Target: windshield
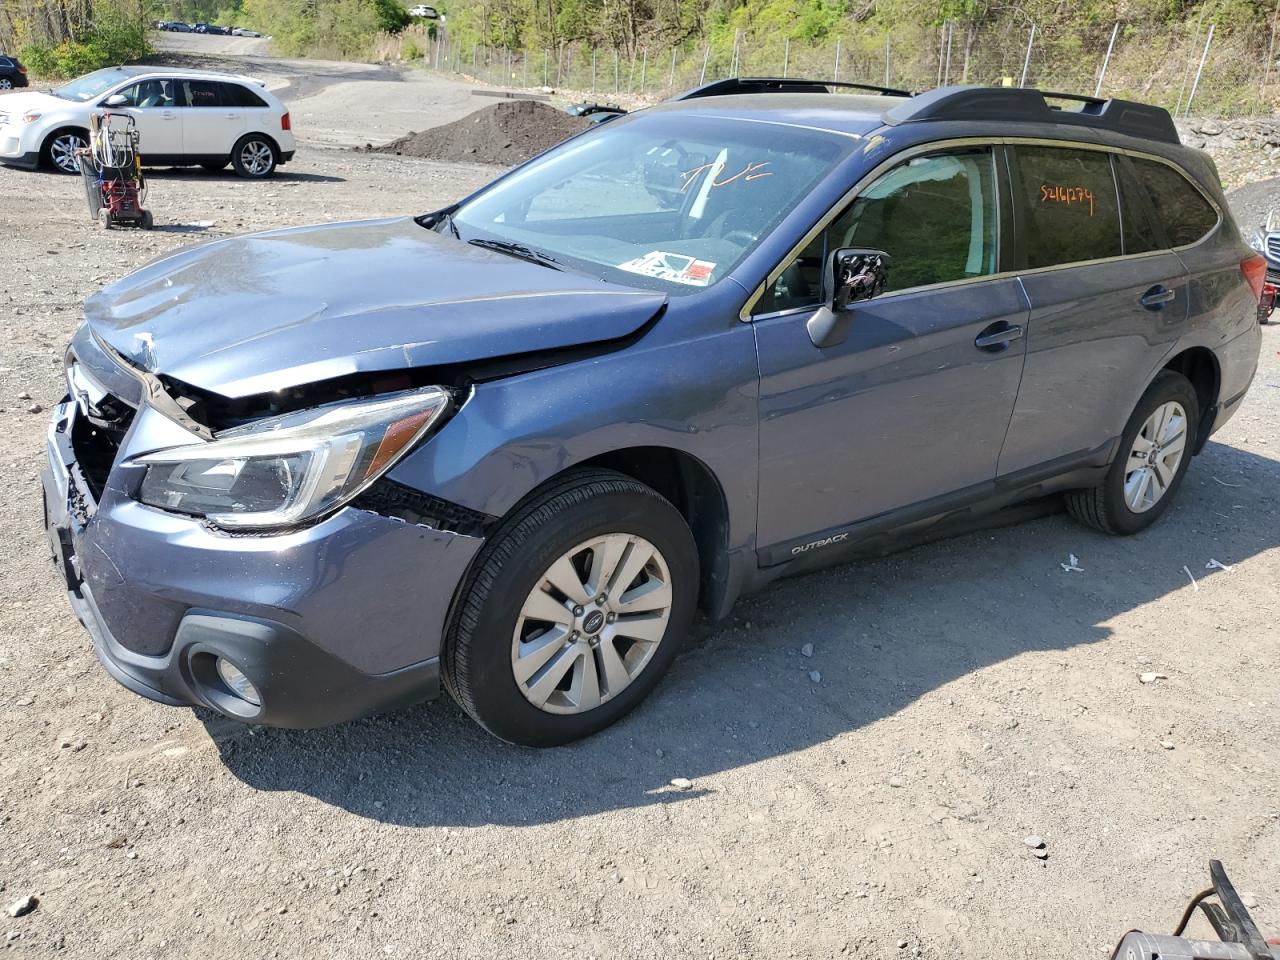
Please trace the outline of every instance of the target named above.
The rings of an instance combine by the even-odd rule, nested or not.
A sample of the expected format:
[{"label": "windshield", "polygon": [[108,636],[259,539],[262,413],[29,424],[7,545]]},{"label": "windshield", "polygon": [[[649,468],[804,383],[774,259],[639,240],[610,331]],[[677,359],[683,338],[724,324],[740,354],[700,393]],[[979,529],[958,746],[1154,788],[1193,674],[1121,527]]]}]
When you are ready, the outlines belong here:
[{"label": "windshield", "polygon": [[691,293],[720,281],[760,242],[813,186],[855,146],[854,138],[776,124],[656,112],[615,121],[563,144],[457,209],[452,222],[462,240],[500,240],[522,245],[565,266],[617,282],[660,289],[672,294]]},{"label": "windshield", "polygon": [[81,102],[86,101],[104,92],[116,83],[128,78],[119,68],[108,68],[88,74],[52,91],[54,95],[67,99]]}]

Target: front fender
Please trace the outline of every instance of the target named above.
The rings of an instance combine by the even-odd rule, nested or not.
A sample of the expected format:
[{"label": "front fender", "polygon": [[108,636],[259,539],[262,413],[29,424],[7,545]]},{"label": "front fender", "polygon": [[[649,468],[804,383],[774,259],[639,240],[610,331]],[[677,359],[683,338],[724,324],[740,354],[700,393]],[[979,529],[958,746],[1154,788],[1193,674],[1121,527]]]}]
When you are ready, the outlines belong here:
[{"label": "front fender", "polygon": [[754,542],[758,457],[757,401],[758,379],[754,340],[750,326],[734,321],[715,331],[688,340],[652,333],[639,343],[618,352],[476,385],[472,395],[441,431],[391,470],[389,478],[478,511],[502,517],[530,492],[567,469],[607,453],[633,447],[661,447],[681,451],[704,463],[719,481],[727,503],[730,549]]}]

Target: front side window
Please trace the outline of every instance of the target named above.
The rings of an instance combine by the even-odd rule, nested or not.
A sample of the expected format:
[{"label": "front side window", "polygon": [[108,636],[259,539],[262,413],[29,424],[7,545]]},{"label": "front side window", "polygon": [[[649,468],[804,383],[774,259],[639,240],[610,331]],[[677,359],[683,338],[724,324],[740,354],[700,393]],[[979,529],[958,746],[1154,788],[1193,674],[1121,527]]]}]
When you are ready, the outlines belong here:
[{"label": "front side window", "polygon": [[144,109],[174,107],[173,80],[149,79],[126,87],[116,92],[126,98],[127,106]]},{"label": "front side window", "polygon": [[1016,148],[1018,176],[1014,186],[1022,201],[1024,234],[1023,241],[1028,268],[1032,269],[1119,256],[1122,252],[1121,225],[1110,155],[1104,152],[1047,147],[1020,147]]},{"label": "front side window", "polygon": [[572,139],[503,179],[457,210],[451,221],[463,241],[518,243],[555,259],[560,265],[618,283],[660,289],[672,294],[692,293],[722,280],[859,142],[854,138],[770,123],[753,123],[658,111],[613,122]]},{"label": "front side window", "polygon": [[1137,175],[1166,231],[1170,245],[1176,247],[1194,243],[1205,236],[1218,222],[1218,213],[1198,190],[1190,184],[1184,176],[1170,166],[1159,162],[1134,158],[1132,162]]},{"label": "front side window", "polygon": [[762,300],[759,313],[816,305],[824,300],[824,268],[833,251],[843,247],[879,250],[890,255],[887,290],[898,290],[979,277],[998,271],[998,217],[992,152],[988,147],[917,156],[885,173],[861,193],[784,271]]}]

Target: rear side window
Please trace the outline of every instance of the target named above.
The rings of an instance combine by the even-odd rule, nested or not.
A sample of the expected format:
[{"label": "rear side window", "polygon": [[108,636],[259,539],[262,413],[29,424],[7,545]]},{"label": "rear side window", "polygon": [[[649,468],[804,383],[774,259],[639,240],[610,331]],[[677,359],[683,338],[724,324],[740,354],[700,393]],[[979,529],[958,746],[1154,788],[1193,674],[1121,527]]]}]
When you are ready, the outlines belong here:
[{"label": "rear side window", "polygon": [[246,108],[262,108],[267,107],[267,103],[251,90],[238,84],[225,83],[221,85],[222,106],[234,106]]},{"label": "rear side window", "polygon": [[1166,164],[1134,158],[1132,162],[1141,186],[1146,193],[1163,225],[1171,246],[1177,247],[1197,242],[1216,226],[1219,218],[1217,212],[1198,190],[1180,173]]},{"label": "rear side window", "polygon": [[186,106],[198,108],[205,107],[218,107],[223,105],[221,95],[222,84],[212,81],[196,80],[182,81]]},{"label": "rear side window", "polygon": [[1018,183],[1014,186],[1021,195],[1024,216],[1024,244],[1028,268],[1038,268],[1118,256],[1122,254],[1121,226],[1110,156],[1103,152],[1044,147],[1017,147]]},{"label": "rear side window", "polygon": [[1155,214],[1127,157],[1115,155],[1113,159],[1113,169],[1119,186],[1121,210],[1124,254],[1131,255],[1166,249],[1169,244],[1163,239]]}]

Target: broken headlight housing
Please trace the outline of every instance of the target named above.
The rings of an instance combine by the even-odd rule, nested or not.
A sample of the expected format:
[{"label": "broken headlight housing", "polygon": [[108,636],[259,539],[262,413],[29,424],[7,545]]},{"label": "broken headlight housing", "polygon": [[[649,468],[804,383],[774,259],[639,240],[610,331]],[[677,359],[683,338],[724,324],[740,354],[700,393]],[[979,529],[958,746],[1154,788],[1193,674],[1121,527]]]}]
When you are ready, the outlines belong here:
[{"label": "broken headlight housing", "polygon": [[319,516],[348,502],[382,475],[423,437],[449,408],[449,394],[439,387],[425,388],[328,405],[274,417],[220,433],[211,441],[160,450],[134,458],[131,462],[147,468],[137,496],[142,503],[175,512],[204,517],[217,526],[236,529],[288,527]]}]

